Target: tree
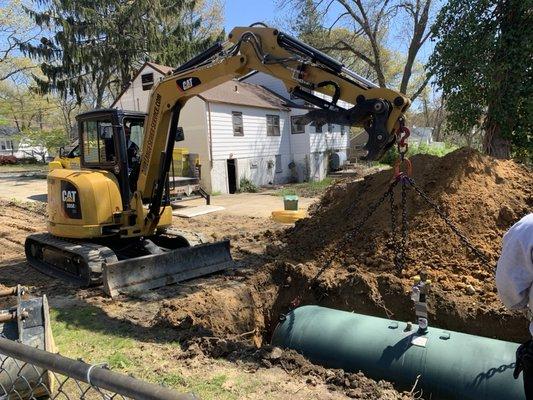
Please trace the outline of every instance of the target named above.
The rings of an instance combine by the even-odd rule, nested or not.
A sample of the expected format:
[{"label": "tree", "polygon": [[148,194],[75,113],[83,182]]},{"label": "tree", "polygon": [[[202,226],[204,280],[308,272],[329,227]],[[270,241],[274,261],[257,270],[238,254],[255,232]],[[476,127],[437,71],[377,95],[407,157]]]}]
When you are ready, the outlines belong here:
[{"label": "tree", "polygon": [[27,43],[35,37],[35,33],[31,31],[31,26],[27,18],[24,14],[19,0],[0,1],[0,82],[4,81],[17,74],[23,72],[30,70],[36,66],[30,60],[18,55],[18,50],[21,43]]},{"label": "tree", "polygon": [[[46,162],[46,155],[56,153],[59,148],[68,144],[70,142],[62,129],[43,130],[39,129],[31,129],[20,133],[16,137],[20,142],[19,151],[25,152],[28,156],[34,157],[36,155],[41,157],[41,162]],[[31,151],[25,150],[25,148],[31,148]]]},{"label": "tree", "polygon": [[[327,45],[321,48],[328,52],[335,51],[350,54],[365,63],[380,86],[385,87],[398,77],[398,84],[400,92],[409,94],[412,99],[417,98],[429,81],[429,77],[424,73],[424,79],[415,87],[411,87],[413,74],[417,63],[417,57],[421,48],[429,38],[430,16],[432,0],[422,0],[402,1],[384,0],[379,2],[368,0],[282,0],[282,4],[295,4],[302,15],[320,11],[332,21],[325,31],[333,33],[335,28],[342,27],[344,35],[337,35],[329,38]],[[397,62],[399,56],[398,52],[390,49],[387,43],[390,38],[389,26],[393,25],[392,20],[407,27],[408,32],[400,32],[408,38],[407,54],[403,58],[401,67]],[[401,72],[395,72],[399,67]]]},{"label": "tree", "polygon": [[533,17],[532,10],[533,0],[450,0],[440,11],[432,30],[436,43],[434,52],[430,59],[429,66],[446,99],[449,128],[468,134],[482,127],[484,133],[483,148],[485,153],[500,158],[509,158],[512,152],[522,157],[533,158],[533,112],[533,76],[531,68],[533,64]]},{"label": "tree", "polygon": [[194,9],[194,0],[160,0],[156,2],[145,0],[132,2],[119,0],[82,0],[73,2],[69,0],[35,0],[34,9],[26,9],[36,25],[50,31],[50,36],[41,38],[40,42],[23,45],[22,48],[30,57],[42,60],[41,68],[46,78],[42,79],[36,78],[36,82],[45,94],[55,90],[65,97],[69,95],[74,96],[80,105],[84,96],[94,90],[94,107],[102,107],[107,91],[116,92],[128,84],[135,70],[154,53],[157,60],[170,61],[170,53],[175,61],[186,59],[192,51],[208,44],[206,40],[197,41],[191,33],[198,29],[200,23],[197,19],[191,23],[187,18]]},{"label": "tree", "polygon": [[223,20],[223,16],[221,12],[223,9],[223,5],[220,0],[196,0],[187,2],[183,10],[181,19],[171,18],[165,23],[165,32],[162,36],[162,41],[158,48],[150,52],[149,57],[158,63],[171,66],[178,66],[191,58],[210,46],[216,41],[224,39]]}]

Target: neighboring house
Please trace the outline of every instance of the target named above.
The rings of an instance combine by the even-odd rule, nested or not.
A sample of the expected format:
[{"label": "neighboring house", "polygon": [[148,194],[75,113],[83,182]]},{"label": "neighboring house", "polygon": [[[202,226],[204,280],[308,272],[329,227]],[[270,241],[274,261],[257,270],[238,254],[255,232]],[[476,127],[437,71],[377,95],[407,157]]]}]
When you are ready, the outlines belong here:
[{"label": "neighboring house", "polygon": [[0,156],[14,156],[19,159],[26,158],[35,158],[40,161],[48,156],[46,149],[40,147],[30,146],[20,139],[18,130],[14,127],[6,126],[0,126]]},{"label": "neighboring house", "polygon": [[17,132],[16,128],[11,127],[7,126],[0,126],[0,156],[15,155],[18,150],[18,142],[15,138],[15,135]]},{"label": "neighboring house", "polygon": [[[202,186],[209,192],[233,193],[237,190],[241,179],[246,178],[258,185],[280,184],[293,181],[320,180],[325,178],[328,168],[328,157],[335,152],[343,163],[346,159],[349,132],[348,128],[337,125],[326,125],[318,128],[310,125],[300,126],[292,122],[293,117],[306,113],[310,108],[301,101],[292,99],[280,81],[262,73],[252,73],[238,80],[228,81],[189,100],[181,111],[179,124],[185,131],[185,140],[175,145],[188,148],[190,152],[199,154],[201,164]],[[129,85],[116,99],[112,107],[130,110],[147,111],[150,89],[162,77],[173,70],[170,68],[146,62]]]}]

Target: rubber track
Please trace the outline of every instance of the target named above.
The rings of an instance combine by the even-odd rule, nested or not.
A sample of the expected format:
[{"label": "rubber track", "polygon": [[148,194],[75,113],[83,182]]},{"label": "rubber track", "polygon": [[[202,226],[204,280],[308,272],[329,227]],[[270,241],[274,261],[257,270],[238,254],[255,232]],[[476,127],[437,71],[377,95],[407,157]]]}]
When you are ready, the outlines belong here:
[{"label": "rubber track", "polygon": [[[39,233],[31,235],[26,239],[25,248],[26,256],[30,265],[45,274],[57,278],[69,281],[83,287],[98,285],[102,283],[102,267],[103,263],[109,263],[118,261],[115,254],[110,248],[96,243],[86,242],[81,242],[74,240],[59,238],[48,233]],[[32,240],[44,247],[54,248],[63,252],[73,254],[81,257],[84,262],[83,265],[86,269],[85,276],[75,276],[55,267],[54,265],[32,257],[29,246]]]}]

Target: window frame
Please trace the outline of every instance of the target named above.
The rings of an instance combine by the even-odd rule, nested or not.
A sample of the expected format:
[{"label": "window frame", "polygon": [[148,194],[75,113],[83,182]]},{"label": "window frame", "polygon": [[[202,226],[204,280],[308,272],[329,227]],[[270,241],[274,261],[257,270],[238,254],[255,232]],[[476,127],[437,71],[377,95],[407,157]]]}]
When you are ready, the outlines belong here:
[{"label": "window frame", "polygon": [[[294,119],[300,117],[298,116],[292,116],[290,117],[291,127],[291,134],[304,134],[305,132],[305,126],[307,125],[297,124],[293,122]],[[295,129],[293,129],[297,126],[301,127],[301,131],[295,131]]]},{"label": "window frame", "polygon": [[[267,136],[273,137],[277,137],[281,136],[281,131],[280,116],[276,114],[266,114],[266,125],[267,129],[266,130]],[[276,128],[277,126],[277,135],[274,131],[274,128]],[[272,119],[270,123],[269,124],[269,119]],[[273,122],[277,121],[277,124]]]},{"label": "window frame", "polygon": [[[141,82],[142,90],[145,91],[151,90],[155,82],[154,81],[154,73],[152,72],[146,72],[148,73],[141,74]],[[151,82],[147,80],[147,83],[144,82],[143,78],[146,77],[150,76],[151,74]]]},{"label": "window frame", "polygon": [[[232,124],[233,136],[236,137],[240,137],[244,136],[244,124],[243,113],[240,111],[232,111]],[[235,118],[240,118],[240,125],[236,124]],[[236,128],[240,128],[240,133],[236,132]]]},{"label": "window frame", "polygon": [[[113,119],[109,118],[95,116],[95,117],[86,119],[81,122],[80,127],[80,154],[83,167],[84,166],[95,167],[93,166],[113,167],[117,164],[119,156],[117,150],[118,150],[115,123],[114,125]],[[99,124],[103,122],[109,123],[113,130],[113,144],[115,151],[115,161],[101,161],[100,145],[101,141]],[[96,122],[97,126],[97,140],[98,162],[86,160],[86,151],[85,140],[84,125],[90,122]]]}]

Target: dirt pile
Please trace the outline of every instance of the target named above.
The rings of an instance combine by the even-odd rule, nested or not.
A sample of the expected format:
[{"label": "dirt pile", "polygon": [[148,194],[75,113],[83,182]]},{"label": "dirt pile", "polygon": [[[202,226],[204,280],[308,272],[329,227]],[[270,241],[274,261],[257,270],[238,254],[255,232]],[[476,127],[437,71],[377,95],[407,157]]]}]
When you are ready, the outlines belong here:
[{"label": "dirt pile", "polygon": [[408,392],[401,393],[394,389],[392,384],[384,380],[376,381],[368,378],[362,373],[348,373],[340,369],[328,369],[311,363],[303,356],[292,350],[285,350],[268,345],[258,348],[246,345],[241,341],[235,341],[206,336],[201,336],[188,341],[187,348],[180,357],[185,363],[189,360],[205,357],[223,358],[233,362],[246,371],[254,373],[261,369],[280,368],[292,376],[302,377],[306,384],[310,386],[325,385],[330,393],[336,393],[343,397],[372,400],[406,400],[418,398],[416,388]]},{"label": "dirt pile", "polygon": [[[424,155],[413,157],[413,178],[418,186],[434,200],[467,237],[493,261],[497,259],[501,242],[501,236],[509,226],[533,208],[533,173],[511,161],[499,161],[486,157],[471,149],[460,149],[442,158]],[[393,249],[389,249],[390,229],[390,206],[387,199],[347,246],[339,248],[343,238],[361,219],[370,207],[386,190],[391,179],[391,171],[385,171],[368,177],[362,182],[345,181],[330,188],[311,213],[311,217],[298,224],[287,238],[292,258],[299,261],[326,259],[334,254],[337,261],[344,266],[355,265],[365,265],[373,270],[388,271],[392,269]],[[407,201],[409,228],[409,248],[410,262],[406,272],[414,272],[424,267],[436,271],[445,271],[457,274],[469,275],[477,269],[476,261],[460,247],[457,238],[424,200],[412,190],[408,190]],[[400,185],[397,185],[395,200],[399,206]],[[401,216],[398,212],[397,217],[399,226]]]},{"label": "dirt pile", "polygon": [[[404,318],[411,313],[411,305],[403,292],[409,289],[412,277],[422,270],[428,272],[434,284],[433,316],[438,319],[442,316],[441,326],[449,328],[462,328],[452,321],[459,315],[464,321],[467,315],[497,320],[500,313],[505,313],[496,297],[493,275],[500,249],[502,236],[511,225],[533,209],[533,172],[511,161],[498,161],[470,149],[460,149],[442,158],[424,155],[413,157],[413,178],[417,186],[431,197],[474,245],[486,255],[489,263],[483,263],[467,250],[432,208],[412,190],[407,190],[408,228],[407,262],[402,272],[396,271],[393,260],[398,247],[391,244],[391,228],[390,204],[387,198],[348,244],[343,246],[344,237],[355,227],[373,203],[386,191],[392,176],[391,171],[385,171],[369,176],[360,182],[344,181],[330,188],[311,212],[310,218],[302,221],[288,233],[283,258],[290,261],[289,270],[297,276],[307,276],[310,281],[330,258],[332,265],[322,273],[317,283],[323,295],[332,290],[337,295],[345,295],[352,298],[360,291],[368,293],[370,300],[398,318]],[[469,329],[473,333],[502,337],[498,332],[486,331],[486,319],[481,318],[480,322],[474,321]],[[363,312],[373,312],[372,307],[364,307],[346,299],[344,309],[349,304]],[[400,202],[400,184],[395,191],[396,204]],[[508,337],[517,341],[521,334],[510,333]],[[347,286],[354,290],[351,295],[345,290]],[[396,220],[399,227],[401,216],[399,212]],[[521,330],[523,326],[520,322],[516,329]]]}]

